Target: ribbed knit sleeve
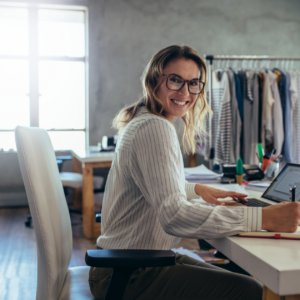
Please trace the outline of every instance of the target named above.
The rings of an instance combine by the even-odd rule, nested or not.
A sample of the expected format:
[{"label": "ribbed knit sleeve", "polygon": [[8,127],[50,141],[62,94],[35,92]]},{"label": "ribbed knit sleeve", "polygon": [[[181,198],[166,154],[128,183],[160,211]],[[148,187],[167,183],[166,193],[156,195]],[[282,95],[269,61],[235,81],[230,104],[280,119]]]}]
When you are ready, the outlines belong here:
[{"label": "ribbed knit sleeve", "polygon": [[185,190],[187,198],[187,200],[202,198],[200,196],[196,194],[195,189],[196,184],[194,183],[190,183],[186,181],[185,182]]},{"label": "ribbed knit sleeve", "polygon": [[167,234],[180,237],[193,238],[215,238],[232,235],[245,230],[260,230],[261,224],[261,215],[258,208],[254,208],[238,207],[233,209],[229,209],[223,206],[208,206],[195,202],[190,202],[187,197],[191,197],[194,192],[191,185],[187,187],[187,194],[185,184],[183,167],[181,161],[182,158],[176,132],[172,124],[163,119],[153,119],[143,123],[134,137],[132,147],[132,154],[130,160],[130,173],[135,183],[139,188],[145,199],[154,210],[163,229]]}]

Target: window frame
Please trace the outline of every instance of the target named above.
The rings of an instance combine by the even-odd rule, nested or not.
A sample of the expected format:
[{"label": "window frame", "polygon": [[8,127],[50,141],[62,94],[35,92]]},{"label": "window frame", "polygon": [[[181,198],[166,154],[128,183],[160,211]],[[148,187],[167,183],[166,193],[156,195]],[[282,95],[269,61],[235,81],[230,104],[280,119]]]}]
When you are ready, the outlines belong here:
[{"label": "window frame", "polygon": [[[71,131],[85,131],[85,146],[86,148],[89,144],[89,77],[88,40],[88,8],[83,6],[35,4],[28,5],[24,4],[17,4],[2,2],[4,3],[0,3],[0,7],[19,8],[24,8],[28,9],[28,33],[29,55],[0,55],[0,59],[15,59],[26,60],[29,65],[29,91],[28,95],[30,108],[29,109],[30,127],[39,127],[39,63],[41,61],[80,61],[84,63],[85,67],[85,128],[80,129],[68,128],[59,128],[45,129],[48,131],[55,131],[57,132],[62,131],[66,132]],[[73,11],[81,11],[84,13],[85,33],[85,56],[81,57],[53,56],[41,56],[38,52],[38,9],[43,9]],[[14,129],[0,129],[0,132],[14,132]]]}]

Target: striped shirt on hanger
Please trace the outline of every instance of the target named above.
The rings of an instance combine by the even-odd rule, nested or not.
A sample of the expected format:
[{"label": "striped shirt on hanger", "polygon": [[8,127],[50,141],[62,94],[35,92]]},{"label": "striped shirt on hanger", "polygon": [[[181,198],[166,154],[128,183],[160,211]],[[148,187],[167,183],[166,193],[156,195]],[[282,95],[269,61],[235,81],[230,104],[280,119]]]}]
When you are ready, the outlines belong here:
[{"label": "striped shirt on hanger", "polygon": [[[213,112],[212,123],[212,129],[211,131],[213,147],[215,149],[215,153],[214,164],[218,165],[230,163],[231,152],[232,148],[231,145],[232,129],[231,131],[232,123],[231,101],[230,94],[230,90],[229,81],[227,73],[221,70],[215,70],[212,74],[212,99],[211,108]],[[210,156],[209,155],[209,150],[207,146],[206,157]]]},{"label": "striped shirt on hanger", "polygon": [[242,231],[261,231],[262,209],[258,208],[239,207],[231,209],[221,206],[205,204],[195,192],[195,184],[187,183],[184,177],[184,169],[182,156],[178,139],[174,126],[167,120],[149,113],[145,107],[141,107],[135,117],[125,128],[119,139],[114,158],[108,178],[105,191],[102,213],[102,233],[97,242],[98,246],[105,249],[156,249],[167,250],[179,242],[181,237],[190,238],[215,238],[232,235]]}]

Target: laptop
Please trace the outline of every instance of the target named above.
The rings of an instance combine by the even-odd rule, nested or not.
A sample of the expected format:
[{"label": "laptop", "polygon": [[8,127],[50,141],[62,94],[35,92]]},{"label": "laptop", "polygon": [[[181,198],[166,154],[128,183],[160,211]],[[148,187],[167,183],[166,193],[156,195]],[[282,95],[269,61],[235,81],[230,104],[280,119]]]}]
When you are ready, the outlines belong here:
[{"label": "laptop", "polygon": [[262,198],[247,198],[248,202],[244,203],[239,200],[237,202],[247,206],[254,207],[265,207],[276,204],[286,201],[290,202],[289,191],[291,186],[296,186],[296,201],[300,200],[300,164],[291,163],[287,163],[283,169],[271,183],[269,187],[265,191],[261,197]]}]

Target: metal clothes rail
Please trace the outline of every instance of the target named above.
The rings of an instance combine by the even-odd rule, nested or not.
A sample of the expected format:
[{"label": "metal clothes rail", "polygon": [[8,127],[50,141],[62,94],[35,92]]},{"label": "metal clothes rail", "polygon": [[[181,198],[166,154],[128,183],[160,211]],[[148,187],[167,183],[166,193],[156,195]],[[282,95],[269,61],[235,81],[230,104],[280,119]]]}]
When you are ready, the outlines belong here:
[{"label": "metal clothes rail", "polygon": [[[213,62],[214,60],[219,61],[225,60],[230,61],[228,60],[235,61],[264,61],[268,62],[273,61],[280,61],[282,62],[287,61],[285,62],[292,61],[300,61],[300,57],[286,57],[274,56],[270,56],[262,55],[264,56],[248,55],[230,55],[232,56],[226,55],[204,55],[205,61],[209,61],[208,68],[208,80],[209,84],[208,86],[209,92],[209,96],[208,103],[211,108],[212,100],[212,80]],[[210,115],[209,117],[209,145],[210,149],[209,158],[209,167],[212,171],[213,167],[213,161],[215,154],[214,148],[212,146],[212,135],[211,137],[212,130],[211,125],[212,127],[212,119]]]}]

